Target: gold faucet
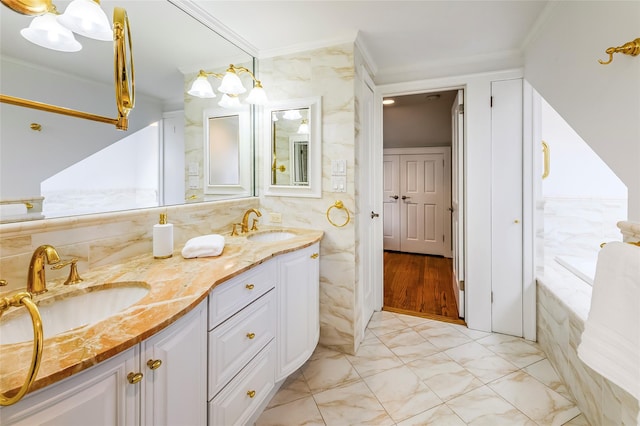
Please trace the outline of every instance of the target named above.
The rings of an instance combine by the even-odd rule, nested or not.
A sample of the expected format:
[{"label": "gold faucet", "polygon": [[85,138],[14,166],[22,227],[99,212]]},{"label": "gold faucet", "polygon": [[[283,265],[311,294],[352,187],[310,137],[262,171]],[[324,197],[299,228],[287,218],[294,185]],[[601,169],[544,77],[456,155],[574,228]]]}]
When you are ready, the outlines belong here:
[{"label": "gold faucet", "polygon": [[[249,215],[254,212],[257,216],[257,217],[261,217],[261,212],[256,209],[251,209],[247,210],[244,214],[241,224],[241,233],[248,233],[249,231],[249,227],[248,223]],[[254,228],[257,229],[257,228],[254,221]]]},{"label": "gold faucet", "polygon": [[54,264],[60,261],[59,255],[54,247],[50,245],[40,245],[34,252],[30,262],[27,280],[27,291],[32,294],[35,295],[47,292],[45,276],[45,262],[49,264]]}]

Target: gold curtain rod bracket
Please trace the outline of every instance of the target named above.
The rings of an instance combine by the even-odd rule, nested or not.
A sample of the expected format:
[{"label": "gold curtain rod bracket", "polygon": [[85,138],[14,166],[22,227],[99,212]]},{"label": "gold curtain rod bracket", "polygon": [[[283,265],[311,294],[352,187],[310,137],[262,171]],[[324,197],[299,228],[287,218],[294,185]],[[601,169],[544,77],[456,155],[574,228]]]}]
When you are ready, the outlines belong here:
[{"label": "gold curtain rod bracket", "polygon": [[610,47],[606,49],[605,53],[609,55],[609,59],[607,61],[599,60],[597,61],[601,64],[606,65],[610,64],[613,60],[613,55],[616,53],[621,53],[626,55],[635,56],[640,55],[640,38],[637,38],[634,40],[626,43],[621,46],[615,47]]}]

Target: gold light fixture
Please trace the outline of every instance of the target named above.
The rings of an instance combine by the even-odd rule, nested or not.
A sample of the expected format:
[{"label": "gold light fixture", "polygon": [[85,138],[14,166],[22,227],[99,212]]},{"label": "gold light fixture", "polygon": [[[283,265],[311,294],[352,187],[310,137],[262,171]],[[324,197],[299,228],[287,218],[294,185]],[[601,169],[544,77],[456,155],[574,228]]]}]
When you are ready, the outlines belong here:
[{"label": "gold light fixture", "polygon": [[306,119],[302,119],[302,120],[297,132],[299,134],[308,134],[309,132],[309,121]]},{"label": "gold light fixture", "polygon": [[219,105],[226,108],[234,108],[240,106],[240,101],[238,96],[247,90],[243,85],[239,75],[243,74],[248,74],[253,80],[254,86],[245,100],[248,104],[263,105],[268,102],[266,93],[260,81],[256,79],[254,74],[248,68],[237,66],[231,64],[224,74],[200,70],[197,77],[188,91],[189,95],[201,98],[212,98],[216,97],[215,93],[208,79],[211,76],[216,78],[222,80],[218,89],[223,95]]},{"label": "gold light fixture", "polygon": [[[113,14],[114,67],[114,82],[116,98],[116,104],[118,111],[118,117],[111,118],[76,110],[7,95],[0,94],[0,103],[6,103],[12,105],[40,110],[113,125],[119,130],[128,130],[128,116],[135,103],[134,64],[133,58],[131,34],[129,22],[125,9],[116,7]],[[4,3],[7,0],[0,0]]]},{"label": "gold light fixture", "polygon": [[75,38],[72,31],[60,24],[58,20],[58,13],[54,4],[50,9],[45,13],[34,18],[28,27],[21,30],[20,33],[25,39],[39,46],[58,51],[67,52],[75,52],[81,50],[82,46]]}]

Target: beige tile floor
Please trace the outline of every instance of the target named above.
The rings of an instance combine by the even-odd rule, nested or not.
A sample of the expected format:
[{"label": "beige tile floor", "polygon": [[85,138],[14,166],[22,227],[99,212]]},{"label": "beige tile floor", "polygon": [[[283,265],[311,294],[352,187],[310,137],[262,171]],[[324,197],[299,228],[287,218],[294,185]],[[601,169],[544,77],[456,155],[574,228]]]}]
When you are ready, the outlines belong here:
[{"label": "beige tile floor", "polygon": [[306,364],[288,378],[256,422],[257,426],[278,425],[376,425],[434,425],[438,426],[475,425],[497,426],[502,425],[588,425],[567,390],[536,343],[509,336],[475,331],[462,326],[387,312],[376,312],[370,321],[364,341],[354,357],[319,346]]}]

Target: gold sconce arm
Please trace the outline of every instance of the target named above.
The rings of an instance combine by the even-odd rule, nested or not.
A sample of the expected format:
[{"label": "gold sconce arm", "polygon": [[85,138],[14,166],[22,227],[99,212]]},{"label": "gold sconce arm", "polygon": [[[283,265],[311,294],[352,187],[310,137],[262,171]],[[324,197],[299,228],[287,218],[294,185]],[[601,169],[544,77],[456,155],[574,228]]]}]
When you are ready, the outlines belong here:
[{"label": "gold sconce arm", "polygon": [[613,60],[613,55],[616,53],[621,53],[626,55],[635,56],[640,55],[640,38],[637,38],[634,40],[626,43],[621,46],[615,47],[611,47],[607,48],[605,52],[609,55],[608,61],[598,60],[599,63],[605,65],[610,64]]},{"label": "gold sconce arm", "polygon": [[34,336],[33,349],[31,363],[25,381],[16,394],[11,397],[6,397],[0,394],[0,406],[8,406],[20,401],[27,392],[35,379],[39,369],[42,358],[43,346],[43,333],[42,320],[36,304],[32,301],[31,294],[27,292],[19,292],[10,297],[0,299],[0,314],[10,307],[14,307],[25,306],[31,316]]}]

